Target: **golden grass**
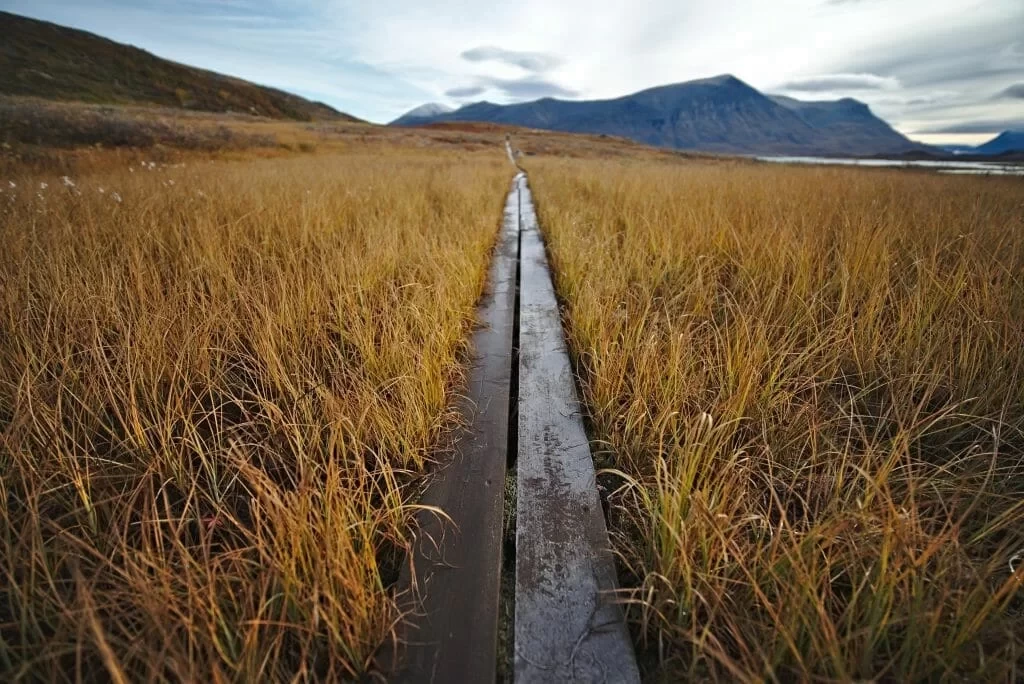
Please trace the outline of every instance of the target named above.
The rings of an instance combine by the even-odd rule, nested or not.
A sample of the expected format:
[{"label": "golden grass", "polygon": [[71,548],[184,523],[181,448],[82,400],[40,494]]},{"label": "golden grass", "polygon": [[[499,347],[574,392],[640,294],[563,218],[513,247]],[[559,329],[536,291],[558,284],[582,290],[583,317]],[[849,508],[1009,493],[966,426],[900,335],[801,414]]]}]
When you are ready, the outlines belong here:
[{"label": "golden grass", "polygon": [[398,618],[388,588],[409,535],[411,482],[453,421],[450,399],[457,388],[474,303],[481,291],[510,172],[500,155],[411,154],[307,158],[112,170],[70,179],[29,175],[0,179],[0,635],[0,679],[248,681],[355,678],[370,669],[372,655]]},{"label": "golden grass", "polygon": [[952,676],[985,681],[1014,680],[1024,648],[1021,584],[1024,533],[1024,188],[1019,179],[952,178],[909,172],[577,162],[528,160],[570,336],[595,434],[625,482],[613,497],[612,525],[630,595],[630,616],[648,665],[655,677],[762,681],[885,679],[910,682]]}]

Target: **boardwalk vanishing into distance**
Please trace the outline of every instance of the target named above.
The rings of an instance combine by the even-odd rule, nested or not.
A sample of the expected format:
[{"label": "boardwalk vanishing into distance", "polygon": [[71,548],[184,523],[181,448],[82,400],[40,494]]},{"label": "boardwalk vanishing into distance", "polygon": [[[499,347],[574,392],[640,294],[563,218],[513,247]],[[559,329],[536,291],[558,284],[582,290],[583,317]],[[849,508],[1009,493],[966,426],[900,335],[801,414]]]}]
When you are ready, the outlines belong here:
[{"label": "boardwalk vanishing into distance", "polygon": [[[507,200],[502,229],[491,267],[487,291],[477,308],[481,328],[474,334],[468,391],[461,407],[467,420],[451,460],[438,471],[423,495],[419,538],[399,584],[409,616],[399,631],[400,644],[392,653],[397,680],[408,682],[488,682],[496,680],[499,649],[501,572],[513,559],[502,557],[503,502],[507,467],[515,469],[514,515],[514,580],[506,588],[514,591],[513,631],[502,649],[512,649],[513,671],[504,676],[516,682],[639,682],[632,645],[619,606],[614,602],[615,571],[591,457],[542,238],[525,172],[518,172]],[[506,140],[508,158],[515,163],[510,141]]]}]

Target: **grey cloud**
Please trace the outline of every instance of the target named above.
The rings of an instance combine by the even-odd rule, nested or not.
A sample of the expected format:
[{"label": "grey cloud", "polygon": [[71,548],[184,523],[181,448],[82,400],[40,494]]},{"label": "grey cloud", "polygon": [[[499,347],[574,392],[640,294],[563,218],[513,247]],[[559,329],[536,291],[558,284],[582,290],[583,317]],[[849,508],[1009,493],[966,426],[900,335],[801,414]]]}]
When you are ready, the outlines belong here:
[{"label": "grey cloud", "polygon": [[998,93],[996,97],[998,98],[1019,99],[1024,99],[1024,83],[1018,83],[1010,86]]},{"label": "grey cloud", "polygon": [[486,88],[482,86],[465,86],[463,87],[455,87],[444,92],[446,96],[457,98],[475,97],[485,92]]},{"label": "grey cloud", "polygon": [[941,134],[993,134],[1008,130],[1024,130],[1024,118],[1018,119],[983,120],[938,126],[922,130],[916,131],[918,133]]},{"label": "grey cloud", "polygon": [[878,97],[866,97],[870,104],[889,107],[914,107],[923,108],[933,106],[944,107],[948,106],[948,102],[954,98],[957,93],[949,93],[944,92],[936,94],[908,95],[885,95]]},{"label": "grey cloud", "polygon": [[782,84],[778,88],[782,90],[809,92],[860,90],[890,90],[899,88],[901,82],[894,78],[882,76],[872,73],[837,73],[797,79]]},{"label": "grey cloud", "polygon": [[[1007,20],[966,27],[951,27],[947,30],[926,35],[912,36],[883,50],[879,45],[866,45],[859,51],[831,64],[834,71],[883,74],[897,78],[903,87],[898,91],[886,95],[914,98],[942,93],[934,102],[910,102],[881,106],[879,113],[904,132],[952,135],[975,134],[992,134],[1021,125],[1021,117],[1013,108],[1019,99],[994,95],[1019,79],[1024,70],[1024,50],[1018,36],[1020,20],[1024,18],[1024,5],[1019,5]],[[883,104],[868,93],[864,98],[872,104]]]},{"label": "grey cloud", "polygon": [[[951,31],[942,35],[915,37],[884,51],[870,50],[850,58],[842,68],[861,72],[890,74],[907,86],[931,87],[959,83],[978,83],[982,81],[1018,75],[1024,70],[1024,47],[1014,39],[1019,30],[1012,19],[998,25],[990,26],[984,31]],[[1018,10],[1018,17],[1024,21],[1024,10]]]},{"label": "grey cloud", "polygon": [[515,99],[534,99],[548,97],[574,97],[578,95],[578,91],[566,88],[556,83],[533,76],[518,79],[482,78],[481,82],[501,91],[506,95]]},{"label": "grey cloud", "polygon": [[478,96],[489,90],[497,90],[513,101],[521,101],[537,99],[548,97],[560,97],[571,98],[579,95],[578,91],[562,86],[557,83],[535,76],[528,76],[520,79],[506,79],[495,77],[481,77],[477,79],[477,84],[452,88],[444,92],[447,96],[457,98],[466,98]]},{"label": "grey cloud", "polygon": [[519,67],[528,71],[539,73],[550,70],[563,62],[560,57],[549,53],[517,51],[508,50],[493,46],[481,46],[462,52],[461,57],[466,60],[472,62],[495,61]]}]

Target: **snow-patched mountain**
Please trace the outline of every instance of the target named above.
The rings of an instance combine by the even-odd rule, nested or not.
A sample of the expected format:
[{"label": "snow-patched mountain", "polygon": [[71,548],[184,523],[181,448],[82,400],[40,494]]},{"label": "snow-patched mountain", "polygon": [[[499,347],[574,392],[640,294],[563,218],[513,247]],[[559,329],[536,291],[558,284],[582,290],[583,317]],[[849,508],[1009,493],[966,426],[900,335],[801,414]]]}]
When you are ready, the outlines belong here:
[{"label": "snow-patched mountain", "polygon": [[412,124],[446,121],[478,121],[560,131],[620,136],[651,145],[678,149],[741,154],[860,155],[892,154],[935,151],[903,136],[873,114],[865,104],[848,98],[834,102],[804,102],[787,98],[770,98],[731,74],[658,87],[614,99],[590,101],[568,101],[549,98],[504,106],[481,101],[441,115],[416,119]]},{"label": "snow-patched mountain", "polygon": [[407,112],[390,123],[389,125],[415,125],[452,112],[454,108],[438,103],[428,103],[419,106]]}]

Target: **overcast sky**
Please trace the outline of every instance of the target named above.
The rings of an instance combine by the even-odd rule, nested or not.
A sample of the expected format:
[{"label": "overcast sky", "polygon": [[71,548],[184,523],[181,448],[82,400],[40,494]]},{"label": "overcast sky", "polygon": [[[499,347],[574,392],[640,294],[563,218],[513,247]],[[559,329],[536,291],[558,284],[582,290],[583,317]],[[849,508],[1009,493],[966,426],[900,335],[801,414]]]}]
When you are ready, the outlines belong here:
[{"label": "overcast sky", "polygon": [[483,99],[502,103],[548,96],[591,99],[619,96],[653,86],[730,72],[761,90],[812,100],[856,96],[904,133],[929,142],[975,141],[1009,128],[1024,129],[1024,0],[650,0],[632,3],[619,0],[137,0],[0,0],[0,9],[89,30],[175,60],[293,91],[371,121],[384,122],[423,102],[440,102],[452,105]]}]

